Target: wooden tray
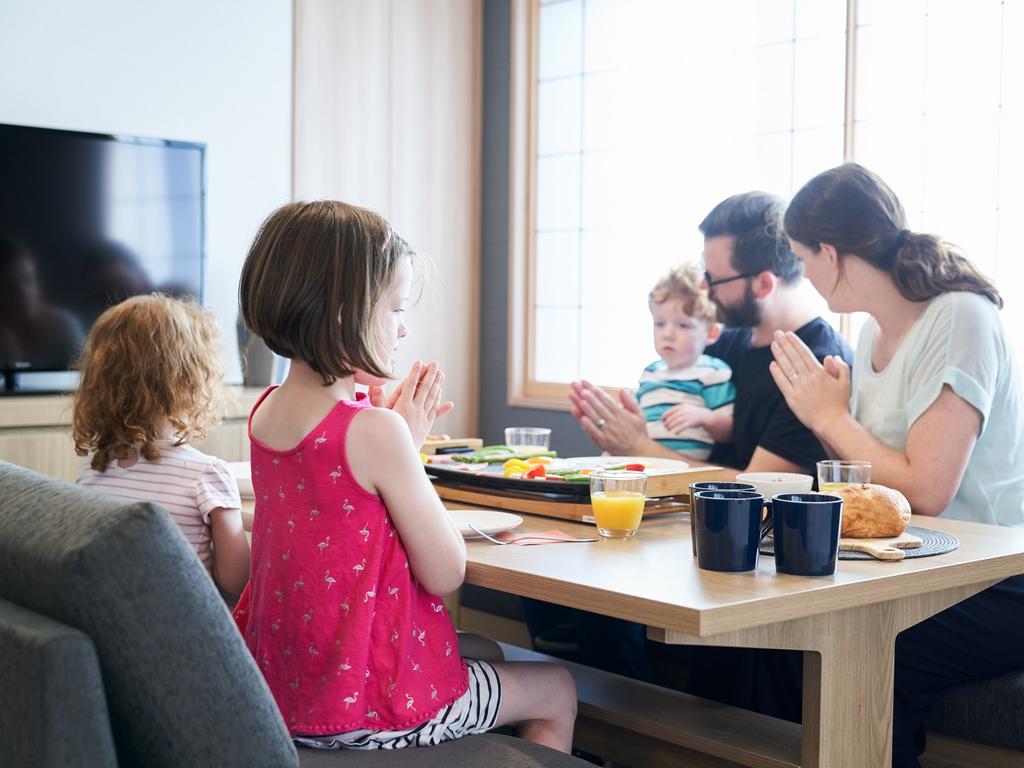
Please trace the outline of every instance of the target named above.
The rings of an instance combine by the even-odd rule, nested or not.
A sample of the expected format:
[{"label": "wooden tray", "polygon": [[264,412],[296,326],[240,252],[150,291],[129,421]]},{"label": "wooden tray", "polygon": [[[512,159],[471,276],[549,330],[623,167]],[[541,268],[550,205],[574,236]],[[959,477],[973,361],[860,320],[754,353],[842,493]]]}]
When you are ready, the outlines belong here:
[{"label": "wooden tray", "polygon": [[[589,504],[589,485],[585,483],[564,483],[542,480],[507,478],[502,475],[502,465],[496,463],[479,472],[459,469],[459,465],[431,464],[424,465],[427,473],[437,478],[437,482],[489,492],[507,491],[522,494],[546,496],[554,494],[566,501],[572,500]],[[651,497],[677,496],[688,494],[690,483],[708,479],[703,474],[712,469],[716,474],[722,469],[718,467],[691,467],[683,461],[655,458],[615,456],[599,457],[571,457],[563,460],[572,462],[581,468],[595,469],[602,466],[635,463],[643,463],[647,468],[646,496]]]},{"label": "wooden tray", "polygon": [[[593,516],[589,498],[589,486],[584,484],[556,483],[529,480],[508,482],[503,486],[496,484],[486,485],[474,481],[480,477],[463,472],[451,472],[446,476],[435,475],[435,488],[441,498],[449,502],[458,502],[487,507],[592,523]],[[684,489],[677,493],[666,493],[662,487],[656,495],[651,493],[651,477],[648,478],[648,501],[643,512],[646,517],[689,511],[690,503],[688,487],[690,483],[719,479],[721,467],[689,467],[673,480],[675,487]]]},{"label": "wooden tray", "polygon": [[433,440],[426,440],[420,448],[420,452],[429,455],[435,454],[439,449],[446,448],[466,448],[472,450],[477,450],[483,446],[483,441],[479,438],[449,438],[451,439]]}]

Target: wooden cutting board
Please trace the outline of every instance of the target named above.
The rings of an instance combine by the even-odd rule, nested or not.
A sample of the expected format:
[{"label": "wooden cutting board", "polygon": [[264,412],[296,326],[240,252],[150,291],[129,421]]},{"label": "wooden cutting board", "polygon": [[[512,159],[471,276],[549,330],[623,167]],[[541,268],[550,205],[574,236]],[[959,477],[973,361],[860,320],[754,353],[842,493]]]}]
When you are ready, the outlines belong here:
[{"label": "wooden cutting board", "polygon": [[905,532],[899,536],[886,538],[858,538],[842,537],[839,541],[839,550],[864,552],[880,560],[900,560],[905,558],[905,550],[922,546],[923,541],[920,537]]}]

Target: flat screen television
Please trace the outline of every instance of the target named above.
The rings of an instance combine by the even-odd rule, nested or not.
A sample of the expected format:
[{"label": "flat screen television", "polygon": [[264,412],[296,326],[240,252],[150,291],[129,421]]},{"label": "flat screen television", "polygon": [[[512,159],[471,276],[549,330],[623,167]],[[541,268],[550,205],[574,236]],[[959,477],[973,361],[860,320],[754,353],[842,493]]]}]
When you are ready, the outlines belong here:
[{"label": "flat screen television", "polygon": [[19,379],[38,372],[71,370],[92,323],[105,309],[133,295],[155,291],[202,300],[204,247],[204,144],[0,124],[0,368],[5,390],[14,390]]}]

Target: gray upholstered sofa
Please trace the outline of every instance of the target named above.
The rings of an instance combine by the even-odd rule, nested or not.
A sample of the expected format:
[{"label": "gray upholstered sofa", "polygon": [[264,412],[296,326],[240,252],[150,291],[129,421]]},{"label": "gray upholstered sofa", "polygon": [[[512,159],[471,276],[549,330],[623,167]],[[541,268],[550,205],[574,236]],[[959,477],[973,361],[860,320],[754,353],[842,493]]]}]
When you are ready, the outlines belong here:
[{"label": "gray upholstered sofa", "polygon": [[294,748],[267,688],[210,579],[169,517],[153,504],[125,504],[0,461],[0,766],[136,766],[159,767],[244,766],[584,766],[584,762],[504,735],[475,736],[435,748],[385,753],[327,752]]},{"label": "gray upholstered sofa", "polygon": [[[946,692],[929,713],[929,731],[963,740],[1024,753],[1024,672],[1016,671],[992,679],[961,685]],[[1018,764],[1024,765],[1023,753]]]}]

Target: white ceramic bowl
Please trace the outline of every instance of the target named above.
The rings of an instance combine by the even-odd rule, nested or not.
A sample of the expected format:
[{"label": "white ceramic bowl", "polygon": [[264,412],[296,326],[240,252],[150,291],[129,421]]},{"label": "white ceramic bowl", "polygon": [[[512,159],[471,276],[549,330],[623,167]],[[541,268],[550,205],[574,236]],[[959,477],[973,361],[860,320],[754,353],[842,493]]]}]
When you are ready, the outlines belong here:
[{"label": "white ceramic bowl", "polygon": [[737,482],[745,482],[753,484],[760,493],[768,500],[772,499],[776,494],[785,493],[805,493],[811,491],[814,481],[814,476],[796,473],[774,472],[755,472],[738,474],[736,478]]}]

